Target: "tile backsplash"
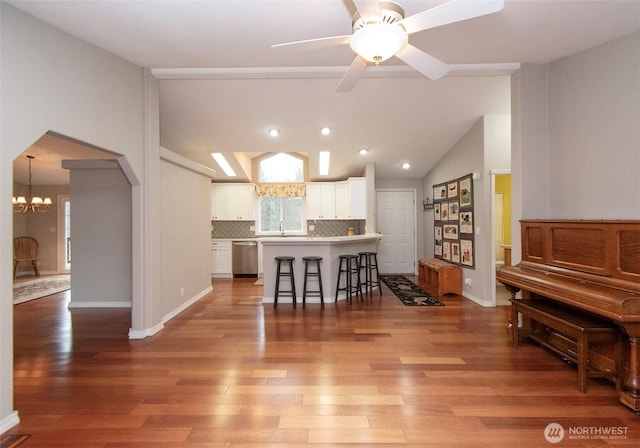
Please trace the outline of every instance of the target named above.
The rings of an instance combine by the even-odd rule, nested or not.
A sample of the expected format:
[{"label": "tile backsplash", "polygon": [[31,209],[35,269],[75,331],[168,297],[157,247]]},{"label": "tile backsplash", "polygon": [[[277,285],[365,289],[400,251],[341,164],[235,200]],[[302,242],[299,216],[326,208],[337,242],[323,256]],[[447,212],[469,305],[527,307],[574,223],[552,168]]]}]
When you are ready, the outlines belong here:
[{"label": "tile backsplash", "polygon": [[[336,236],[346,236],[349,227],[353,227],[356,234],[363,234],[365,227],[365,220],[307,220],[307,235],[311,237]],[[255,238],[255,231],[250,229],[256,226],[255,221],[211,221],[212,228],[211,238]],[[310,230],[311,225],[314,229]]]}]

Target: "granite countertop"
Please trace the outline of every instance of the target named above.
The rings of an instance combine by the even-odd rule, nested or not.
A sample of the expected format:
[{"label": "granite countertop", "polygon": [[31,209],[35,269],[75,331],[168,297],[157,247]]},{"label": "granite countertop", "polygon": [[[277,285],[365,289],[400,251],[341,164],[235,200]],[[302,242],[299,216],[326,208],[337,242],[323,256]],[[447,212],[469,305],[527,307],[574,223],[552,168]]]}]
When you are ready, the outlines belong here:
[{"label": "granite countertop", "polygon": [[316,244],[352,242],[375,239],[380,239],[383,235],[375,233],[369,233],[364,235],[342,236],[319,237],[297,236],[287,236],[261,237],[257,239],[264,244],[290,244],[295,243]]},{"label": "granite countertop", "polygon": [[374,239],[378,239],[382,237],[382,235],[377,233],[366,233],[368,234],[348,236],[344,235],[336,236],[313,236],[297,235],[275,236],[258,236],[250,238],[212,238],[210,242],[222,242],[245,241],[276,242],[343,242]]}]

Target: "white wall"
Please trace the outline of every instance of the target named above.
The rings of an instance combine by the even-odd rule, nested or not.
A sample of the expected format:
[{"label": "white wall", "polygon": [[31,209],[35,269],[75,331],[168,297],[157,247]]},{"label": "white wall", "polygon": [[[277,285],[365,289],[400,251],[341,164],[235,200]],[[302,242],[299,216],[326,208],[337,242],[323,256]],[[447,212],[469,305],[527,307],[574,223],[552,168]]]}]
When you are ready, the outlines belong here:
[{"label": "white wall", "polygon": [[71,293],[70,307],[130,307],[132,300],[132,272],[131,187],[116,161],[103,161],[81,160],[63,162],[63,167],[70,169],[70,191],[72,207],[72,220],[73,226],[71,234],[72,260]]},{"label": "white wall", "polygon": [[640,32],[561,60],[549,65],[549,153],[550,217],[570,219],[640,219]]},{"label": "white wall", "polygon": [[46,132],[53,131],[125,155],[135,170],[139,172],[142,165],[143,125],[143,69],[97,48],[1,3],[0,8],[0,108],[0,197],[5,199],[0,207],[0,297],[5,298],[0,303],[0,432],[18,422],[17,414],[13,412],[12,315],[12,258],[11,254],[13,214],[9,200],[13,189],[13,160]]},{"label": "white wall", "polygon": [[[131,186],[131,218],[127,224],[132,230],[130,239],[119,246],[130,251],[131,299],[133,303],[131,337],[144,337],[162,329],[162,319],[171,303],[161,303],[161,272],[192,269],[198,272],[206,266],[209,281],[209,263],[203,264],[202,257],[162,257],[161,242],[161,194],[159,142],[159,105],[157,83],[148,69],[143,69],[20,12],[5,3],[0,3],[0,196],[6,200],[0,202],[0,298],[0,396],[0,434],[19,422],[18,415],[13,409],[13,353],[12,264],[13,213],[9,199],[13,191],[13,160],[48,130],[123,156],[117,159]],[[199,219],[201,211],[184,210],[180,218],[186,223]],[[205,236],[193,235],[209,253],[210,232]],[[182,307],[192,300],[185,291]],[[166,189],[170,189],[171,179],[162,179]],[[193,247],[188,245],[182,250],[185,254]],[[207,202],[207,227],[209,222]]]},{"label": "white wall", "polygon": [[521,259],[520,228],[519,220],[524,218],[593,219],[640,219],[640,93],[640,32],[599,46],[546,65],[525,64],[512,78],[512,110],[513,124],[512,147],[512,261],[517,264]]},{"label": "white wall", "polygon": [[161,287],[161,310],[164,321],[171,316],[174,312],[185,304],[185,300],[200,296],[211,290],[211,247],[210,243],[211,233],[210,215],[211,211],[211,178],[162,159],[160,165],[161,189],[161,258],[172,260],[172,263],[163,263]]}]

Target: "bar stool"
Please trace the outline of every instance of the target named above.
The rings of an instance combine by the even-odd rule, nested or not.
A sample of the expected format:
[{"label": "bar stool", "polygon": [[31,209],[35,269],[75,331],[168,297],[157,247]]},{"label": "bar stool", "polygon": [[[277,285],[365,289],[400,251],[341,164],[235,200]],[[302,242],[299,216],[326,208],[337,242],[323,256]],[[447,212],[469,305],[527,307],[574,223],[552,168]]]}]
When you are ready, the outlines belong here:
[{"label": "bar stool", "polygon": [[[278,256],[274,258],[277,262],[277,266],[274,301],[274,308],[277,307],[279,295],[288,295],[292,297],[293,307],[296,308],[296,292],[294,274],[293,262],[296,258],[288,256]],[[289,278],[290,286],[290,290],[280,290],[280,277]],[[285,272],[281,269],[283,264],[287,268]]]},{"label": "bar stool", "polygon": [[[307,256],[302,258],[305,264],[303,294],[303,309],[305,306],[307,296],[312,297],[320,297],[321,307],[324,308],[324,301],[320,263],[323,257],[313,256]],[[309,277],[317,277],[319,290],[311,290],[307,289],[307,285]],[[315,271],[309,270],[310,264],[315,263]]]},{"label": "bar stool", "polygon": [[[335,296],[335,300],[337,301],[339,291],[344,291],[350,303],[352,303],[352,296],[353,292],[357,295],[359,292],[362,300],[362,295],[360,283],[358,256],[356,255],[339,255],[339,265]],[[341,289],[340,284],[342,273],[345,273],[345,285]],[[356,275],[357,279],[355,285],[353,282],[353,276]]]},{"label": "bar stool", "polygon": [[[378,287],[381,297],[382,295],[382,290],[380,285],[377,261],[377,252],[359,252],[359,261],[358,259],[359,269],[364,269],[364,281],[360,284],[364,286],[364,291],[369,293],[371,295],[374,287]],[[375,270],[375,282],[373,279],[373,273]]]}]

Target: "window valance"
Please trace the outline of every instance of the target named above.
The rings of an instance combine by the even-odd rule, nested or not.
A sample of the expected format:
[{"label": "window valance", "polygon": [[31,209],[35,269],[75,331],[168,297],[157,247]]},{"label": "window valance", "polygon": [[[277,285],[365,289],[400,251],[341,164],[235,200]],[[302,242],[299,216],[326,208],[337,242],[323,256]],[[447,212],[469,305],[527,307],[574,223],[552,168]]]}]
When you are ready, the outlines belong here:
[{"label": "window valance", "polygon": [[265,183],[256,185],[256,191],[258,196],[292,197],[302,197],[306,196],[306,185],[303,183]]}]

